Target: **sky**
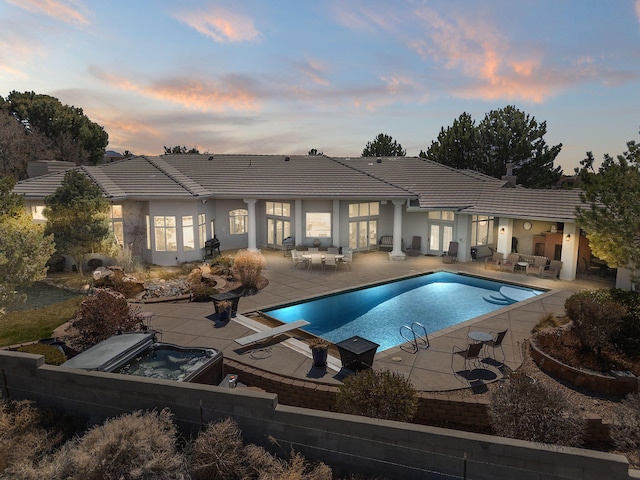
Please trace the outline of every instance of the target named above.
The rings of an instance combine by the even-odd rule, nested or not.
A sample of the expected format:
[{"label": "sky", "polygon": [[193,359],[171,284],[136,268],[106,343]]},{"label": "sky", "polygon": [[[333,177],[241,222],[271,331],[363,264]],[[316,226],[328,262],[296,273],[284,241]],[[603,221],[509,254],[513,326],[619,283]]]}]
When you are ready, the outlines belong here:
[{"label": "sky", "polygon": [[640,125],[640,0],[315,0],[211,0],[0,0],[0,96],[5,97],[12,91],[31,91],[56,97],[64,104],[79,107],[109,134],[109,150],[154,155],[162,154],[165,146],[182,145],[210,153],[282,154],[295,155],[314,149],[331,156],[356,157],[380,133],[392,136],[411,156],[428,149],[443,127],[447,128],[465,111],[479,123],[488,112],[513,105],[547,127],[546,144],[563,146],[556,162],[569,175],[590,150],[599,161],[605,153],[620,155],[630,140],[638,141]]}]

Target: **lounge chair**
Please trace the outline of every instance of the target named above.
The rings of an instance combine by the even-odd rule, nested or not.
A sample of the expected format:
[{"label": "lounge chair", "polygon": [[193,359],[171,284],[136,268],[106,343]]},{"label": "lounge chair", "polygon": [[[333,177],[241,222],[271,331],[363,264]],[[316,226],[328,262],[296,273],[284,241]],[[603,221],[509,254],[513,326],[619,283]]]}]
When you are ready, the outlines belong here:
[{"label": "lounge chair", "polygon": [[526,267],[526,275],[534,275],[540,278],[542,278],[543,273],[545,268],[547,264],[548,258],[540,256],[536,256],[533,265],[529,264]]},{"label": "lounge chair", "polygon": [[507,256],[507,258],[505,261],[500,263],[499,269],[501,270],[513,272],[515,271],[515,267],[518,263],[520,258],[520,255],[516,253],[512,253]]},{"label": "lounge chair", "polygon": [[255,333],[235,340],[235,342],[242,346],[245,346],[262,341],[301,327],[308,325],[310,323],[305,320],[298,320],[293,322],[283,324],[279,326]]},{"label": "lounge chair", "polygon": [[457,260],[458,248],[458,242],[454,241],[450,241],[448,251],[446,252],[442,258],[443,263],[452,263]]},{"label": "lounge chair", "polygon": [[419,256],[421,253],[421,237],[419,236],[413,236],[411,246],[407,248],[406,253],[409,256]]},{"label": "lounge chair", "polygon": [[463,349],[454,346],[452,352],[452,370],[453,368],[453,359],[459,356],[463,358],[465,363],[465,370],[470,372],[472,370],[471,366],[477,368],[479,363],[480,357],[481,352],[484,345],[485,344],[481,342],[469,344],[467,348]]},{"label": "lounge chair", "polygon": [[486,257],[485,260],[485,269],[489,269],[498,270],[500,269],[500,265],[504,259],[503,254],[499,252],[493,252],[492,256],[490,257]]},{"label": "lounge chair", "polygon": [[493,351],[492,357],[497,363],[497,360],[495,356],[495,352],[496,348],[500,348],[502,352],[503,360],[499,363],[504,366],[504,361],[506,360],[506,356],[502,344],[508,330],[509,329],[505,329],[505,330],[494,334],[494,338],[484,343],[488,347],[492,347]]},{"label": "lounge chair", "polygon": [[339,252],[339,248],[337,247],[328,247],[327,250],[327,254],[338,254]]},{"label": "lounge chair", "polygon": [[562,267],[563,262],[558,260],[551,260],[550,264],[548,268],[543,270],[542,274],[542,278],[551,278],[555,280],[559,278],[560,271]]}]

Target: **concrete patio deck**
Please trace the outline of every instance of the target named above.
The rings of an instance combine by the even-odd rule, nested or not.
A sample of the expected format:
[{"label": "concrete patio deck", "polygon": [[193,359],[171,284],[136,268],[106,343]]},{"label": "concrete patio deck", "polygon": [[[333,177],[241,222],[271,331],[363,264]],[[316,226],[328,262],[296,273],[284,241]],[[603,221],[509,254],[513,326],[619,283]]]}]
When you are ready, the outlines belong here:
[{"label": "concrete patio deck", "polygon": [[[485,270],[483,262],[443,264],[441,257],[407,257],[405,261],[390,261],[386,252],[375,251],[355,254],[351,270],[344,268],[337,271],[310,271],[300,268],[294,269],[292,261],[280,251],[264,250],[268,268],[263,272],[270,284],[256,295],[240,299],[238,316],[226,323],[216,322],[213,305],[209,303],[157,303],[144,305],[143,310],[153,312],[152,326],[162,331],[162,341],[185,346],[211,347],[223,352],[225,358],[287,377],[337,385],[343,376],[339,359],[330,356],[327,371],[312,367],[311,352],[303,341],[283,335],[255,346],[241,347],[234,340],[250,334],[261,328],[250,317],[251,313],[261,309],[337,291],[420,273],[442,270],[468,273],[549,290],[544,294],[429,335],[430,347],[414,353],[398,347],[376,353],[373,368],[387,369],[406,375],[417,390],[430,392],[452,390],[471,387],[465,376],[463,358],[455,358],[452,368],[452,346],[465,347],[469,342],[467,335],[470,329],[491,332],[508,329],[503,345],[505,354],[504,362],[509,369],[515,369],[522,364],[522,344],[531,334],[532,327],[547,313],[562,315],[565,299],[576,291],[586,288],[612,287],[612,282],[598,277],[589,277],[570,282],[541,279],[519,273],[510,273]],[[480,379],[474,385],[499,379],[503,370],[489,360],[472,373]],[[228,251],[222,255],[232,255],[236,252]]]}]

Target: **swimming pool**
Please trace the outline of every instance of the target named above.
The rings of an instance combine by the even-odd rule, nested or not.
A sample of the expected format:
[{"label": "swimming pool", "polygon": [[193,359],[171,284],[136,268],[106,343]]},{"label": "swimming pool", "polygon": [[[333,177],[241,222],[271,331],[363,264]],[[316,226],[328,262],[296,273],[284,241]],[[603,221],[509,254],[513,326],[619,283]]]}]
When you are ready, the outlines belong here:
[{"label": "swimming pool", "polygon": [[405,342],[399,331],[402,326],[418,322],[424,326],[429,334],[523,300],[539,295],[543,291],[467,275],[444,272],[435,272],[355,290],[351,290],[296,303],[262,310],[268,315],[286,323],[301,319],[311,322],[303,330],[336,343],[355,335],[359,335],[380,345],[379,352]]}]

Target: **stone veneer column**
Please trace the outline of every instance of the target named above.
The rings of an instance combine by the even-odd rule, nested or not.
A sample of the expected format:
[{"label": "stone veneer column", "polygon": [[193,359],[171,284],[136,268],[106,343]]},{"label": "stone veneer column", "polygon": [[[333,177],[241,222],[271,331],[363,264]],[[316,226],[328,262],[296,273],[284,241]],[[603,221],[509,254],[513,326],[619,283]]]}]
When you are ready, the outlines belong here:
[{"label": "stone veneer column", "polygon": [[393,250],[389,254],[389,258],[392,260],[404,260],[406,255],[402,250],[402,207],[406,202],[403,200],[393,200],[394,209],[393,228]]},{"label": "stone veneer column", "polygon": [[256,213],[255,206],[257,202],[257,199],[242,199],[247,204],[248,214],[248,250],[254,252],[258,251],[256,244]]}]

